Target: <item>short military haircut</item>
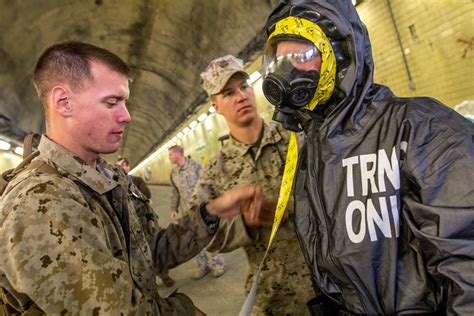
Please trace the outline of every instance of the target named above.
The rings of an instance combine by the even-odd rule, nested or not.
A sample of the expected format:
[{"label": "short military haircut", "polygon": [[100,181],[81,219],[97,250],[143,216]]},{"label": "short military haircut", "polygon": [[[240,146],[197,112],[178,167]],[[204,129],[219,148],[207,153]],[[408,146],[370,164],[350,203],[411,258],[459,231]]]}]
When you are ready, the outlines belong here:
[{"label": "short military haircut", "polygon": [[48,117],[47,104],[47,98],[49,93],[56,84],[66,82],[75,90],[82,88],[83,84],[89,80],[93,80],[90,68],[90,63],[94,61],[105,65],[111,69],[131,79],[133,74],[128,66],[122,59],[113,53],[105,49],[86,43],[69,41],[55,44],[47,48],[39,58],[35,67],[33,80],[37,92],[43,106],[46,118]]},{"label": "short military haircut", "polygon": [[169,146],[168,151],[173,151],[178,152],[182,155],[184,155],[184,151],[182,147],[178,145],[174,145],[170,147]]}]

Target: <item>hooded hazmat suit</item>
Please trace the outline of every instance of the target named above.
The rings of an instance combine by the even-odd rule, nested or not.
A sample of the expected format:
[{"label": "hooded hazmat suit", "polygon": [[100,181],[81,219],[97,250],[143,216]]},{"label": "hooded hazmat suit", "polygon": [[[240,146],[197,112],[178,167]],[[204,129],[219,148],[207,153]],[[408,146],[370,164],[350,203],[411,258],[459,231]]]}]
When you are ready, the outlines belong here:
[{"label": "hooded hazmat suit", "polygon": [[354,313],[373,314],[430,313],[474,315],[474,125],[452,110],[433,99],[425,97],[405,98],[395,97],[388,87],[373,83],[374,68],[368,34],[350,1],[320,1],[283,1],[274,9],[267,22],[267,33],[271,35],[276,22],[289,16],[301,17],[318,24],[329,38],[339,45],[337,53],[345,55],[336,70],[335,89],[330,99],[313,110],[298,110],[296,116],[306,132],[306,143],[299,153],[299,163],[294,186],[297,233],[314,281],[328,297],[342,309]]}]

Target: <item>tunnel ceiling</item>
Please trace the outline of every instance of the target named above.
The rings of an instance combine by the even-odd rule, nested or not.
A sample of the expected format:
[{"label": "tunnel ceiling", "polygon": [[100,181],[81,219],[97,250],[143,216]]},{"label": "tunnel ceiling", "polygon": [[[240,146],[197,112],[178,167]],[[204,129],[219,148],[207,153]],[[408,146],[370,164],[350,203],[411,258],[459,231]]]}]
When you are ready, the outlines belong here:
[{"label": "tunnel ceiling", "polygon": [[125,60],[135,72],[135,77],[130,86],[131,95],[128,105],[132,120],[126,131],[119,154],[128,157],[134,165],[155,147],[206,99],[204,92],[199,85],[199,75],[211,59],[227,54],[238,55],[246,61],[253,60],[263,44],[262,30],[265,20],[276,0],[193,0],[117,1],[97,0],[93,1],[51,0],[21,1],[0,0],[0,133],[16,140],[21,140],[24,134],[30,132],[44,132],[43,114],[32,83],[32,73],[36,60],[45,48],[56,42],[70,40],[85,41],[111,50]]}]

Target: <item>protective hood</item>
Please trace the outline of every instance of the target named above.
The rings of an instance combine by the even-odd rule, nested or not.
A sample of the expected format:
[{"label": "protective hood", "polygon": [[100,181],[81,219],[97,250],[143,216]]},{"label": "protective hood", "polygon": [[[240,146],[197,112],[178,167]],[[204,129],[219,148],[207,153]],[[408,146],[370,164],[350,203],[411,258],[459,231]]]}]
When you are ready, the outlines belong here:
[{"label": "protective hood", "polygon": [[[337,60],[335,90],[331,98],[325,105],[325,113],[332,118],[333,127],[349,124],[356,124],[357,117],[361,116],[363,109],[362,103],[373,82],[373,63],[370,43],[365,25],[361,21],[350,0],[320,0],[316,1],[298,0],[282,0],[275,8],[269,17],[266,24],[267,35],[269,36],[274,32],[276,23],[289,16],[304,18],[317,24],[325,33],[332,45]],[[333,119],[337,113],[337,121]]]}]

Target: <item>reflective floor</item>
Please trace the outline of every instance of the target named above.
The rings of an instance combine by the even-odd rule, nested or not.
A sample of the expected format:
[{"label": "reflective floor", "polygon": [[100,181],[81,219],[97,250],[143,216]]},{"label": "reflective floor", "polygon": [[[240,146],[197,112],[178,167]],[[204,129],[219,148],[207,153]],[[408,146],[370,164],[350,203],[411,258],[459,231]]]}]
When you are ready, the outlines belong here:
[{"label": "reflective floor", "polygon": [[[245,276],[248,270],[248,266],[244,251],[240,249],[224,255],[226,266],[226,273],[222,276],[218,278],[214,278],[209,274],[202,279],[194,281],[193,276],[196,270],[196,265],[194,259],[185,263],[170,271],[170,276],[176,280],[176,284],[171,288],[164,287],[159,279],[160,289],[160,294],[165,297],[177,288],[181,292],[189,296],[193,300],[194,304],[209,315],[237,315],[245,299],[244,286]],[[171,191],[171,187],[167,186],[149,186],[152,193],[152,206],[159,216],[161,226],[166,226],[170,223],[169,210],[169,203]]]}]

